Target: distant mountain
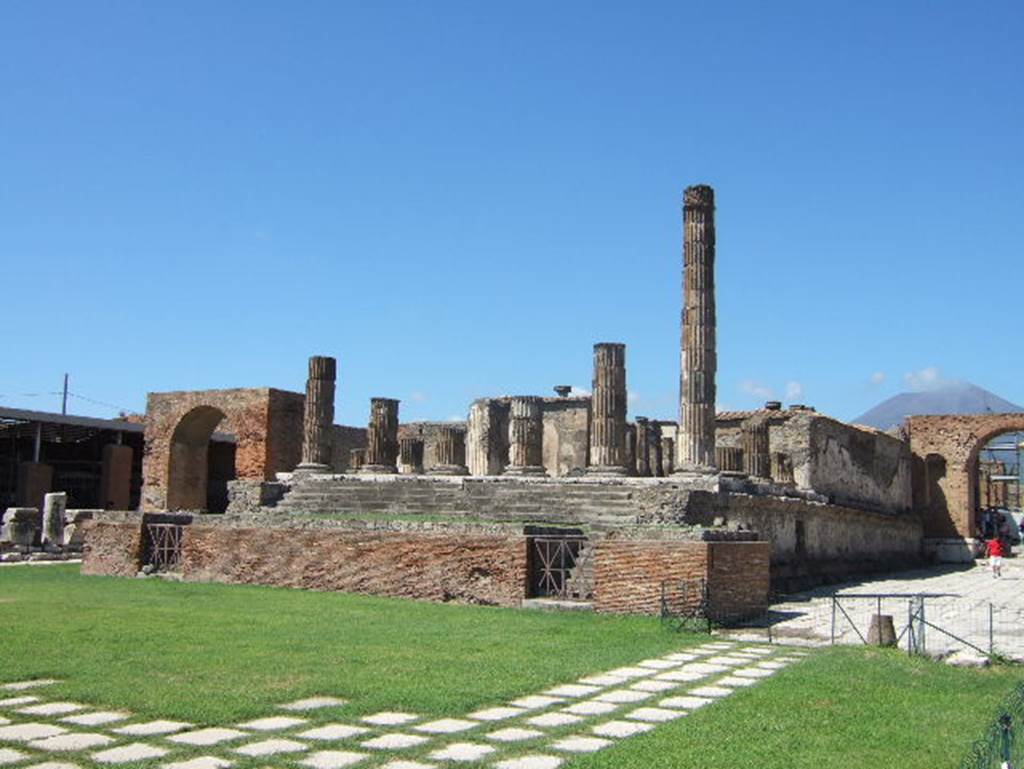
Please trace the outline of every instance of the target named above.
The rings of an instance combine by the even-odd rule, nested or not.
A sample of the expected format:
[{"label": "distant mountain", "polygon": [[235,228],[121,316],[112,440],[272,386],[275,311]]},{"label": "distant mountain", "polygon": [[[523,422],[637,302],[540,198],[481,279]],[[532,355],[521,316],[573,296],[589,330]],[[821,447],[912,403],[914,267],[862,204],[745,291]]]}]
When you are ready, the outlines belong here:
[{"label": "distant mountain", "polygon": [[851,421],[857,423],[887,430],[901,423],[905,417],[912,415],[969,413],[998,413],[1024,412],[1024,407],[1012,403],[980,387],[967,382],[952,382],[927,391],[902,393],[888,399]]}]

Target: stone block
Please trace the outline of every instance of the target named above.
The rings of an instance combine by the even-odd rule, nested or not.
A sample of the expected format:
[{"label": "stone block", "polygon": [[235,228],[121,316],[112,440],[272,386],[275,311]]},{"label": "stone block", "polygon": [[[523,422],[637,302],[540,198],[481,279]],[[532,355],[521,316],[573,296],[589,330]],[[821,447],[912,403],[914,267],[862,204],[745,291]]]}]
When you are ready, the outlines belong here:
[{"label": "stone block", "polygon": [[62,547],[64,543],[64,536],[67,496],[66,492],[51,492],[44,495],[41,529],[41,542],[42,546]]},{"label": "stone block", "polygon": [[41,514],[38,508],[30,507],[11,507],[6,510],[3,519],[3,524],[0,530],[0,542],[14,545],[24,549],[31,547],[38,539],[42,526]]}]

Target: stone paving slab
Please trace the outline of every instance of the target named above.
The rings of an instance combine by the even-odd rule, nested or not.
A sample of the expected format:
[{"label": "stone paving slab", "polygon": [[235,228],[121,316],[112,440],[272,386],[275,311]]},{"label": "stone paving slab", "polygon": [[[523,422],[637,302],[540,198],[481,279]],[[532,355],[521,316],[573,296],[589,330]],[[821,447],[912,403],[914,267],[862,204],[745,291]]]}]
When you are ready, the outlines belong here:
[{"label": "stone paving slab", "polygon": [[382,765],[381,769],[435,769],[435,765],[423,763],[418,761],[400,760],[394,760]]},{"label": "stone paving slab", "polygon": [[655,672],[647,668],[636,666],[627,666],[610,670],[607,674],[629,679],[648,676]]},{"label": "stone paving slab", "polygon": [[71,732],[29,742],[29,747],[47,751],[70,752],[99,747],[114,742],[113,738],[102,734],[82,732]]},{"label": "stone paving slab", "polygon": [[29,758],[28,754],[9,748],[0,748],[0,766],[20,762]]},{"label": "stone paving slab", "polygon": [[32,679],[28,680],[8,683],[0,685],[0,690],[13,691],[21,691],[34,688],[52,685],[60,682],[55,679]]},{"label": "stone paving slab", "polygon": [[0,717],[0,726],[3,726],[8,725],[11,723],[10,719],[4,718],[5,717]]},{"label": "stone paving slab", "polygon": [[33,764],[23,769],[79,769],[79,767],[75,764],[63,762],[41,762],[43,763]]},{"label": "stone paving slab", "polygon": [[637,667],[654,670],[664,670],[677,667],[682,663],[665,659],[650,659],[637,663]]},{"label": "stone paving slab", "polygon": [[629,737],[649,731],[654,728],[653,724],[636,721],[613,720],[594,726],[590,732],[603,737],[620,738]]},{"label": "stone paving slab", "polygon": [[92,760],[101,763],[121,763],[138,762],[162,757],[168,753],[168,749],[145,743],[131,743],[91,754]]},{"label": "stone paving slab", "polygon": [[555,687],[544,692],[545,695],[558,698],[568,697],[572,698],[589,696],[600,691],[602,687],[579,684],[567,684]]},{"label": "stone paving slab", "polygon": [[496,748],[492,746],[475,743],[453,743],[444,748],[430,753],[429,757],[437,760],[448,761],[467,762],[478,761],[495,752]]},{"label": "stone paving slab", "polygon": [[81,704],[69,702],[52,702],[31,705],[17,709],[15,712],[21,714],[39,716],[49,716],[62,715],[79,711],[85,710],[87,706]]},{"label": "stone paving slab", "polygon": [[718,686],[706,686],[693,689],[690,691],[690,695],[709,698],[716,698],[725,697],[732,693],[730,689]]},{"label": "stone paving slab", "polygon": [[361,718],[363,722],[381,726],[394,726],[403,725],[418,720],[421,716],[410,713],[394,711],[383,711]]},{"label": "stone paving slab", "polygon": [[604,692],[594,697],[593,700],[617,704],[632,703],[642,701],[653,696],[653,692],[639,691],[631,689],[617,689]]},{"label": "stone paving slab", "polygon": [[744,687],[748,687],[756,684],[759,679],[746,677],[729,676],[716,680],[716,686],[722,686],[731,688]]},{"label": "stone paving slab", "polygon": [[341,769],[358,763],[367,758],[367,754],[358,753],[349,751],[317,751],[297,762],[311,769]]},{"label": "stone paving slab", "polygon": [[472,713],[468,714],[467,718],[483,721],[497,721],[524,715],[527,711],[520,708],[508,707],[500,706],[502,707],[494,707],[476,711]]},{"label": "stone paving slab", "polygon": [[162,735],[180,731],[192,727],[192,724],[168,720],[153,720],[153,721],[134,723],[112,729],[113,732],[129,736],[147,736]]},{"label": "stone paving slab", "polygon": [[250,736],[245,732],[235,729],[223,727],[212,727],[198,730],[185,732],[168,736],[164,739],[180,744],[199,746],[208,746],[238,739],[242,737]]},{"label": "stone paving slab", "polygon": [[239,746],[233,749],[233,752],[252,757],[260,757],[274,755],[282,753],[294,753],[308,750],[307,746],[303,743],[292,740],[276,738],[259,741]]},{"label": "stone paving slab", "polygon": [[308,723],[308,719],[282,716],[272,716],[249,721],[238,725],[238,728],[243,729],[257,731],[276,731],[293,728],[304,725]]},{"label": "stone paving slab", "polygon": [[708,677],[709,674],[683,668],[659,674],[654,677],[654,680],[661,681],[666,681],[679,683],[697,681]]},{"label": "stone paving slab", "polygon": [[363,747],[378,750],[388,750],[405,749],[415,747],[427,742],[429,738],[418,735],[399,733],[391,733],[372,738],[359,744]]},{"label": "stone paving slab", "polygon": [[774,674],[775,671],[753,668],[749,668],[745,669],[736,669],[732,675],[740,677],[755,678],[759,679],[768,677]]},{"label": "stone paving slab", "polygon": [[486,736],[489,739],[501,742],[519,742],[544,736],[543,732],[537,730],[514,727],[489,732]]},{"label": "stone paving slab", "polygon": [[621,684],[630,679],[628,677],[608,674],[598,674],[579,679],[579,684],[598,686],[612,686]]},{"label": "stone paving slab", "polygon": [[85,726],[98,726],[125,720],[131,716],[127,713],[112,711],[96,711],[89,713],[84,713],[67,716],[60,719],[62,722]]},{"label": "stone paving slab", "polygon": [[226,769],[232,765],[232,762],[216,756],[201,756],[191,759],[177,762],[169,763],[162,765],[162,769]]},{"label": "stone paving slab", "polygon": [[555,727],[559,727],[577,723],[584,719],[580,716],[562,712],[550,712],[526,719],[526,723],[532,726],[544,728]]},{"label": "stone paving slab", "polygon": [[347,704],[347,700],[337,698],[328,696],[318,696],[298,700],[281,705],[280,709],[291,711],[307,711],[331,707],[337,707]]},{"label": "stone paving slab", "polygon": [[554,749],[566,752],[581,753],[589,753],[597,751],[614,744],[611,740],[587,736],[571,736],[554,742],[551,746]]},{"label": "stone paving slab", "polygon": [[39,701],[38,697],[30,695],[24,695],[26,696],[11,697],[3,699],[0,699],[0,707],[9,708],[13,708],[17,706],[25,705]]},{"label": "stone paving slab", "polygon": [[686,714],[685,711],[668,709],[653,707],[641,707],[624,714],[624,718],[634,720],[655,723],[661,723],[676,719]]},{"label": "stone paving slab", "polygon": [[637,682],[628,687],[631,690],[653,693],[658,693],[678,688],[678,682],[648,679]]},{"label": "stone paving slab", "polygon": [[478,722],[469,720],[450,718],[445,718],[413,726],[413,730],[431,734],[449,734],[461,732],[480,726]]},{"label": "stone paving slab", "polygon": [[687,653],[674,653],[666,656],[665,659],[678,662],[687,662],[694,661],[700,658],[702,655]]},{"label": "stone paving slab", "polygon": [[592,700],[581,701],[564,708],[564,711],[576,715],[583,715],[587,716],[607,714],[619,708],[619,704]]},{"label": "stone paving slab", "polygon": [[28,742],[55,736],[66,733],[66,729],[54,725],[34,722],[29,722],[0,727],[0,741]]},{"label": "stone paving slab", "polygon": [[562,698],[554,697],[546,695],[531,695],[520,698],[509,703],[511,706],[528,710],[533,710],[548,707],[562,702]]},{"label": "stone paving slab", "polygon": [[330,723],[301,732],[296,735],[297,737],[316,740],[340,740],[347,739],[369,733],[370,729],[365,727],[334,723]]},{"label": "stone paving slab", "polygon": [[685,696],[672,697],[661,700],[658,704],[662,707],[686,710],[694,710],[709,704],[715,700],[709,698],[689,695]]}]

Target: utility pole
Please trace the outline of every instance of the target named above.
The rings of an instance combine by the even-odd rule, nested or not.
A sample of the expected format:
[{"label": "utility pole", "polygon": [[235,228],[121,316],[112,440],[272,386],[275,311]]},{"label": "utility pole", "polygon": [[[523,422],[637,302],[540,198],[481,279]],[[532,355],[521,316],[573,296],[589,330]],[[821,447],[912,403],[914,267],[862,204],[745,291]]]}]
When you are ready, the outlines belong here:
[{"label": "utility pole", "polygon": [[63,389],[62,408],[61,415],[66,415],[68,392],[68,386],[69,376],[67,372],[64,375]]}]

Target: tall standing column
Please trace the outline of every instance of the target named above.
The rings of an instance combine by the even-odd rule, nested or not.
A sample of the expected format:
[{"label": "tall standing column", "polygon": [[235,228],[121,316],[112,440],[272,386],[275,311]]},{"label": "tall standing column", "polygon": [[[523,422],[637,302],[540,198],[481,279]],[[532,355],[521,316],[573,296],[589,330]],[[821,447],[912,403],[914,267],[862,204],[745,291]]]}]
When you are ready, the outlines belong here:
[{"label": "tall standing column", "polygon": [[625,359],[625,345],[617,343],[600,343],[594,345],[590,439],[590,465],[586,472],[601,475],[625,475],[625,437],[627,402]]},{"label": "tall standing column", "polygon": [[677,472],[713,473],[715,469],[716,333],[714,273],[715,249],[714,190],[708,185],[695,185],[684,190],[683,305],[682,318],[680,398],[680,427],[676,443],[677,459]]},{"label": "tall standing column", "polygon": [[636,475],[637,467],[637,428],[636,424],[627,424],[625,429],[624,452],[624,458],[628,476]]},{"label": "tall standing column", "polygon": [[504,472],[509,475],[545,475],[542,450],[543,432],[543,399],[533,396],[519,396],[511,398],[510,407],[509,440],[509,463]]},{"label": "tall standing column", "polygon": [[651,426],[647,417],[635,416],[636,432],[636,474],[641,477],[648,477],[652,475],[651,458],[650,454],[651,442]]},{"label": "tall standing column", "polygon": [[674,446],[675,440],[671,437],[664,437],[661,439],[662,453],[662,476],[669,476],[673,474],[674,470],[674,465],[675,451]]},{"label": "tall standing column", "polygon": [[304,413],[304,426],[301,462],[296,469],[300,471],[313,472],[329,472],[332,457],[334,406],[336,379],[336,361],[333,357],[313,356],[309,358]]},{"label": "tall standing column", "polygon": [[436,447],[436,464],[429,470],[430,474],[447,475],[465,475],[469,473],[466,464],[466,435],[465,431],[454,426],[441,426],[438,431]]},{"label": "tall standing column", "polygon": [[396,463],[398,451],[398,413],[399,401],[394,399],[380,398],[372,398],[368,431],[368,444],[366,448],[366,461],[359,471],[363,473],[397,473]]},{"label": "tall standing column", "polygon": [[771,478],[769,427],[767,419],[754,416],[741,423],[741,437],[743,452],[744,470],[749,476],[759,478]]}]

